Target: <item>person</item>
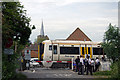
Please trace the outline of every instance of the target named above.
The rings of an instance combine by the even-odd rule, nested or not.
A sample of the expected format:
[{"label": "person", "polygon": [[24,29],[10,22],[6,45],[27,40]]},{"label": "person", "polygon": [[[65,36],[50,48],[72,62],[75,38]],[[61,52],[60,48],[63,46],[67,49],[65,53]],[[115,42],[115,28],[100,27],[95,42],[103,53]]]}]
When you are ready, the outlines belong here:
[{"label": "person", "polygon": [[91,55],[89,54],[85,54],[85,58],[88,58],[86,57]]},{"label": "person", "polygon": [[[87,71],[88,60],[87,57],[84,60],[85,69],[84,72],[86,72]],[[87,55],[88,56],[88,55]]]},{"label": "person", "polygon": [[95,64],[95,73],[98,69],[99,71],[100,62],[98,57],[96,57]]},{"label": "person", "polygon": [[104,55],[102,58],[102,61],[106,62],[106,59]]},{"label": "person", "polygon": [[87,72],[86,74],[87,76],[89,71],[92,76],[92,73],[91,62],[90,56],[87,56],[88,62],[87,68]]},{"label": "person", "polygon": [[81,54],[80,59],[80,63],[78,64],[79,66],[79,68],[78,75],[82,74],[80,75],[84,75],[84,67],[83,56]]},{"label": "person", "polygon": [[79,68],[78,64],[80,61],[80,59],[78,55],[76,59],[75,58],[76,66],[76,72],[77,72]]},{"label": "person", "polygon": [[20,60],[21,58],[21,63],[20,70],[23,71],[23,59],[21,55]]},{"label": "person", "polygon": [[94,59],[91,59],[91,67],[93,73],[94,71],[94,67],[95,63]]}]

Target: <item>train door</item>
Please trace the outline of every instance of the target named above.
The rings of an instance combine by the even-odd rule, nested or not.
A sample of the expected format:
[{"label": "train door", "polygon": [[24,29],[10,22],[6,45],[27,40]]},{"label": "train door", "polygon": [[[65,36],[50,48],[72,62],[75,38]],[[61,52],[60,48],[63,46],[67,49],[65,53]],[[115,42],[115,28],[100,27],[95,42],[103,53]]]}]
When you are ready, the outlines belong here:
[{"label": "train door", "polygon": [[93,55],[92,52],[92,45],[87,45],[87,53],[90,57],[91,59]]},{"label": "train door", "polygon": [[80,50],[80,55],[82,55],[85,59],[85,48],[84,50],[85,45],[81,45]]},{"label": "train door", "polygon": [[58,45],[53,45],[53,61],[57,61],[58,59]]},{"label": "train door", "polygon": [[81,55],[85,58],[86,58],[86,54],[87,55],[91,56],[89,57],[92,58],[92,46],[90,45],[81,45],[80,49],[81,53]]},{"label": "train door", "polygon": [[40,43],[40,49],[39,47],[40,51],[39,49],[40,57],[39,58],[41,62],[43,60],[44,50],[44,44]]}]

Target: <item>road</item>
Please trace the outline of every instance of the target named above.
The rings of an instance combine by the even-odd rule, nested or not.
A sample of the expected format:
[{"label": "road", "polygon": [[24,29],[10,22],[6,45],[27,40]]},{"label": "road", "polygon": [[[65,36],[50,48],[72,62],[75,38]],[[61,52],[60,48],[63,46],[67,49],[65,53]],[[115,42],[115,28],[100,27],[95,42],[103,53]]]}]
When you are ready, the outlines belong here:
[{"label": "road", "polygon": [[[99,76],[84,75],[78,75],[77,72],[75,72],[69,69],[58,69],[44,68],[35,68],[33,71],[33,69],[22,71],[23,75],[24,74],[29,78],[91,78],[91,79],[95,78],[99,78]],[[106,78],[104,76],[100,76],[100,78]]]}]

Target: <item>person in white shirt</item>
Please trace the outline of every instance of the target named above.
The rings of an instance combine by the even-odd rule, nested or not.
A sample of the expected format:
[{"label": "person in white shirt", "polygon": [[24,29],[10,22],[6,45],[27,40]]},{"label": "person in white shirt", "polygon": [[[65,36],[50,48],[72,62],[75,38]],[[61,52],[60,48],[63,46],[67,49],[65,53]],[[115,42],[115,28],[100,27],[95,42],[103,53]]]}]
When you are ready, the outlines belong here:
[{"label": "person in white shirt", "polygon": [[96,57],[95,64],[95,72],[99,69],[100,63],[99,59],[100,58]]},{"label": "person in white shirt", "polygon": [[93,58],[91,61],[91,67],[93,72],[94,72],[94,68],[95,62]]},{"label": "person in white shirt", "polygon": [[91,62],[90,56],[87,56],[88,62],[87,68],[87,72],[86,74],[87,76],[89,71],[92,76],[92,73]]},{"label": "person in white shirt", "polygon": [[84,60],[85,69],[84,72],[88,71],[87,70],[88,62],[87,56]]},{"label": "person in white shirt", "polygon": [[91,60],[89,56],[88,61],[89,65],[91,65]]},{"label": "person in white shirt", "polygon": [[84,67],[83,56],[81,54],[80,58],[80,62],[79,66],[80,64],[79,69],[78,75],[80,75],[81,72],[81,75],[84,75]]},{"label": "person in white shirt", "polygon": [[82,64],[83,65],[84,65],[83,58],[83,56],[80,56],[80,61]]},{"label": "person in white shirt", "polygon": [[85,54],[85,58],[88,58],[86,57],[91,55],[89,54]]}]

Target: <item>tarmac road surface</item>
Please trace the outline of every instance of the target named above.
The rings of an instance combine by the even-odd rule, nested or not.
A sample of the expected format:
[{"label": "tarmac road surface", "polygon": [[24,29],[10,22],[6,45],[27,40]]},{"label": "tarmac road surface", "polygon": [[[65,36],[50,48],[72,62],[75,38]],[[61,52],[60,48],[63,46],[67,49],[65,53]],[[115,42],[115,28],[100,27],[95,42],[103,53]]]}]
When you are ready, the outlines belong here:
[{"label": "tarmac road surface", "polygon": [[73,71],[69,69],[58,69],[44,68],[35,68],[33,69],[22,71],[23,75],[24,74],[29,78],[70,78],[68,79],[73,78],[92,78],[90,79],[99,78],[106,78],[108,77],[102,76],[97,76],[91,75],[93,76],[89,75],[78,75],[78,73]]}]

